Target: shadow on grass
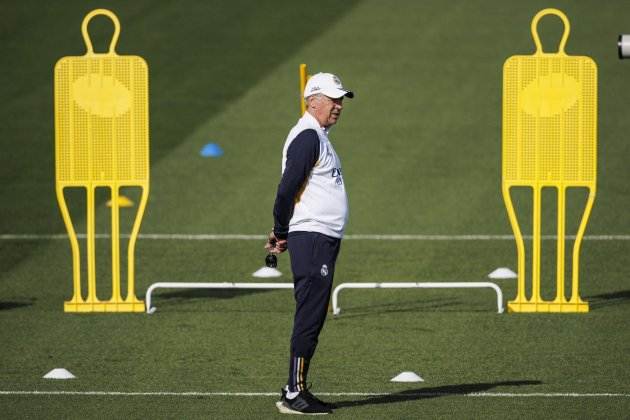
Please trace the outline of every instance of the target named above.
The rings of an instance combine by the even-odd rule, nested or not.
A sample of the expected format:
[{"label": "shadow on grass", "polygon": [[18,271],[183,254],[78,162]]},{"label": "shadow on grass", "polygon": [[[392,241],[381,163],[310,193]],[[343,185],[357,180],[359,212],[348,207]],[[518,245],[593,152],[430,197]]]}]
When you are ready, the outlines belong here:
[{"label": "shadow on grass", "polygon": [[622,304],[630,302],[630,290],[625,290],[621,291],[590,296],[585,297],[585,300],[589,302],[590,309],[597,309],[602,307]]},{"label": "shadow on grass", "polygon": [[333,404],[336,408],[359,407],[357,406],[386,404],[404,402],[432,398],[462,395],[484,392],[499,386],[519,386],[538,385],[543,383],[537,380],[521,380],[519,381],[506,381],[486,383],[450,385],[428,388],[420,388],[411,390],[407,390],[392,394],[367,398],[368,399],[340,401]]},{"label": "shadow on grass", "polygon": [[30,299],[32,300],[30,302],[26,302],[22,301],[21,302],[9,301],[0,301],[0,311],[10,310],[24,307],[31,306],[33,305],[34,299]]},{"label": "shadow on grass", "polygon": [[[282,291],[281,289],[188,289],[157,294],[153,294],[151,302],[152,307],[160,311],[164,310],[180,312],[208,312],[212,306],[211,302],[221,300],[225,300],[264,293]],[[257,312],[279,312],[275,310],[262,310],[259,308],[254,309],[250,305],[246,305],[241,302],[237,302],[229,309],[221,306],[220,312],[248,313]]]},{"label": "shadow on grass", "polygon": [[488,309],[482,308],[476,308],[469,305],[456,298],[437,298],[437,299],[418,301],[396,302],[373,305],[349,306],[345,309],[342,306],[342,317],[346,318],[361,317],[371,315],[378,315],[399,313],[420,312],[434,312],[436,309],[444,312],[488,312]]}]

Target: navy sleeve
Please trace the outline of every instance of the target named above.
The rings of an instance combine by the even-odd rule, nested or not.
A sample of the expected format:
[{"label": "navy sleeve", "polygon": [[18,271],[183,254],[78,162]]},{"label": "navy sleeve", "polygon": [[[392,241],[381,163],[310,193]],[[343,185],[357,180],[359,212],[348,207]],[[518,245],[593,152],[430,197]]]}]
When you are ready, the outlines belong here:
[{"label": "navy sleeve", "polygon": [[306,182],[312,169],[315,165],[319,157],[319,137],[314,129],[308,129],[301,132],[291,143],[287,151],[287,156],[285,169],[279,184],[273,211],[274,219],[274,234],[279,239],[286,239],[288,235],[289,223],[292,216],[296,197]]}]

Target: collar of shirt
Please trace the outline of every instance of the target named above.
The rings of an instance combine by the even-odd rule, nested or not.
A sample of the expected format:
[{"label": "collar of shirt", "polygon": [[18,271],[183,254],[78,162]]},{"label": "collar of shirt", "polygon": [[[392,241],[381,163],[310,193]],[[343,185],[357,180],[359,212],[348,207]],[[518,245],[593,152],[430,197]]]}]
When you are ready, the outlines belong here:
[{"label": "collar of shirt", "polygon": [[306,110],[304,114],[302,117],[308,124],[309,125],[314,127],[312,128],[317,128],[323,131],[326,135],[327,136],[330,129],[330,127],[321,127],[319,123],[314,116],[313,116],[307,111]]}]

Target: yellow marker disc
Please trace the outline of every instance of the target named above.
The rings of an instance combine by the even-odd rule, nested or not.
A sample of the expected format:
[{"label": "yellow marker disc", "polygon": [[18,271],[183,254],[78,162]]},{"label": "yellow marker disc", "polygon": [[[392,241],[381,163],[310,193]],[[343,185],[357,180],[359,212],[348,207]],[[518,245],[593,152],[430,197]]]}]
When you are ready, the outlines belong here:
[{"label": "yellow marker disc", "polygon": [[[134,205],[133,201],[128,198],[128,197],[121,195],[119,195],[117,200],[118,202],[118,206],[121,207],[131,207]],[[114,201],[110,200],[105,204],[109,207],[113,207],[113,202]]]}]

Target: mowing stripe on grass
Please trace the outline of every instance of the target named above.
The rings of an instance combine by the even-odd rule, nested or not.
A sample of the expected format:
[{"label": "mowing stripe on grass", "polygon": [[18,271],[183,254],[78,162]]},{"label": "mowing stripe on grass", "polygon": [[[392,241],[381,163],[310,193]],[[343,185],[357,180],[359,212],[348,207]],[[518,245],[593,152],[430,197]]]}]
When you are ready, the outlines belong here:
[{"label": "mowing stripe on grass", "polygon": [[[353,234],[344,236],[344,240],[373,240],[396,241],[481,241],[504,240],[515,240],[512,235],[475,234],[469,235],[434,235],[412,234]],[[139,234],[138,239],[155,240],[205,241],[210,240],[264,240],[268,237],[264,235],[234,234]],[[0,234],[0,240],[30,240],[34,241],[45,240],[56,240],[67,239],[67,234]],[[583,238],[585,240],[608,241],[625,241],[630,240],[630,235],[590,235]],[[110,234],[95,234],[96,239],[111,239]],[[542,235],[542,240],[556,240],[557,235]],[[86,239],[86,234],[77,234],[78,239]],[[564,237],[570,240],[575,239],[575,235],[568,235]],[[129,238],[129,234],[121,234],[120,238]],[[532,239],[532,235],[523,235],[524,239]]]},{"label": "mowing stripe on grass", "polygon": [[[367,392],[319,392],[318,395],[327,396],[363,396],[367,397],[382,396],[387,396],[404,398],[416,396],[420,397],[461,396],[479,398],[487,397],[496,398],[529,398],[533,397],[548,398],[630,398],[630,393],[579,393],[569,392],[535,393],[473,392],[469,393],[451,392],[415,392],[389,393]],[[88,396],[180,396],[185,397],[189,396],[222,397],[264,397],[279,396],[278,392],[131,392],[109,391],[0,391],[0,395],[33,395]]]}]

